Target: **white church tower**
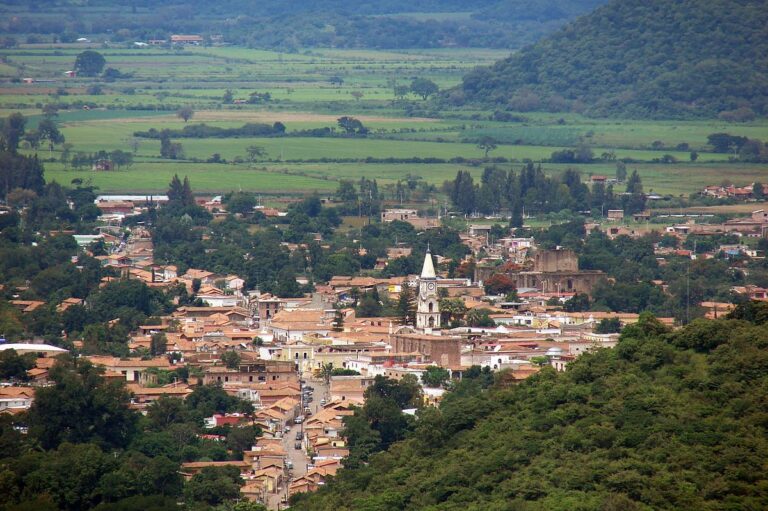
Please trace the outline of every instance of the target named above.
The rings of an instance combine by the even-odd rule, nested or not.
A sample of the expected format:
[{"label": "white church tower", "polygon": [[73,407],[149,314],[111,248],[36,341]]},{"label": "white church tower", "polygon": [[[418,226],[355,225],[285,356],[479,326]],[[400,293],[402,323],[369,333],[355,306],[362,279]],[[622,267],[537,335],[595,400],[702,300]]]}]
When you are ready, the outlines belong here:
[{"label": "white church tower", "polygon": [[423,267],[419,281],[419,287],[417,300],[416,323],[417,328],[426,330],[429,329],[440,328],[440,324],[441,318],[439,309],[436,277],[431,254],[428,247],[426,254]]}]

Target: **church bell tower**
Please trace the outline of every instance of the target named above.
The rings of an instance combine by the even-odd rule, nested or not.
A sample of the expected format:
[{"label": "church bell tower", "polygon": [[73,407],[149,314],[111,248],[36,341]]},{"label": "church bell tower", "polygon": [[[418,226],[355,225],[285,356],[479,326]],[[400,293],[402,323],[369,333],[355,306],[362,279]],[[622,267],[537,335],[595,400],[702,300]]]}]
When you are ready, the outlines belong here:
[{"label": "church bell tower", "polygon": [[423,330],[439,328],[441,319],[438,300],[436,276],[430,251],[428,247],[426,254],[419,282],[416,317],[416,327]]}]

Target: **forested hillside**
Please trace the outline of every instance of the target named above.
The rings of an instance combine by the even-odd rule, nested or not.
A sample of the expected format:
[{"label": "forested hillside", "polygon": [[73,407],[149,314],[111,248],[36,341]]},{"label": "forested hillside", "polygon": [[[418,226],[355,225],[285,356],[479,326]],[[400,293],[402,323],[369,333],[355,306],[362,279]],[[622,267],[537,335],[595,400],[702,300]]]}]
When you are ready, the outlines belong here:
[{"label": "forested hillside", "polygon": [[87,3],[71,0],[44,0],[33,2],[7,0],[0,3],[0,13],[6,14],[0,22],[0,32],[38,41],[52,35],[72,41],[81,36],[102,36],[114,42],[166,37],[171,33],[200,33],[206,35],[222,35],[225,42],[261,48],[295,49],[314,47],[419,48],[446,47],[478,47],[517,48],[551,32],[573,17],[589,10],[605,0],[569,0],[565,2],[521,0],[430,0],[411,2],[404,0],[367,1],[339,0],[270,0],[263,2],[248,0],[225,0],[214,2],[198,0],[135,0],[129,3],[112,0],[95,0]]},{"label": "forested hillside", "polygon": [[613,0],[608,4],[570,23],[552,35],[489,68],[478,69],[466,77],[462,86],[450,96],[454,103],[492,103],[516,110],[584,110],[594,115],[627,115],[635,117],[710,116],[738,110],[749,118],[749,110],[760,115],[768,114],[768,0],[651,0],[640,2],[629,0]]},{"label": "forested hillside", "polygon": [[[519,385],[505,386],[503,372],[486,391],[482,373],[467,378],[445,398],[438,410],[427,408],[408,426],[407,440],[392,445],[388,451],[368,456],[368,464],[344,470],[316,494],[296,497],[292,509],[320,511],[451,510],[569,510],[756,510],[768,508],[768,488],[764,467],[768,454],[766,399],[768,388],[768,306],[749,304],[738,307],[729,320],[697,321],[673,334],[646,312],[637,325],[626,327],[617,347],[580,356],[563,374],[547,369]],[[351,461],[389,426],[381,410],[364,410],[371,426],[366,433],[357,420],[350,422]]]}]

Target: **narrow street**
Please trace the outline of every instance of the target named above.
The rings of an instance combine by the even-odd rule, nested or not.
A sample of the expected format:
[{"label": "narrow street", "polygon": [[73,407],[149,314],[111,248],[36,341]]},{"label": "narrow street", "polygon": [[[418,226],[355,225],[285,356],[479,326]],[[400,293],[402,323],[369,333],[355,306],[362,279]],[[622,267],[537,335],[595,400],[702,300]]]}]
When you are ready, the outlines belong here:
[{"label": "narrow street", "polygon": [[[307,455],[304,433],[304,423],[301,424],[290,423],[290,430],[282,436],[282,446],[286,453],[287,460],[291,462],[293,467],[288,473],[288,479],[279,493],[269,495],[267,506],[271,510],[287,509],[287,499],[288,487],[293,479],[301,477],[307,473],[308,465],[311,461]],[[309,406],[314,416],[321,408],[320,401],[324,399],[329,400],[330,396],[329,389],[323,380],[304,376],[305,383],[314,389],[312,396],[313,400],[309,403],[305,402],[303,392],[301,405],[302,415],[305,406]],[[297,442],[301,442],[301,449],[295,448]],[[301,433],[301,440],[297,440],[297,433]]]}]

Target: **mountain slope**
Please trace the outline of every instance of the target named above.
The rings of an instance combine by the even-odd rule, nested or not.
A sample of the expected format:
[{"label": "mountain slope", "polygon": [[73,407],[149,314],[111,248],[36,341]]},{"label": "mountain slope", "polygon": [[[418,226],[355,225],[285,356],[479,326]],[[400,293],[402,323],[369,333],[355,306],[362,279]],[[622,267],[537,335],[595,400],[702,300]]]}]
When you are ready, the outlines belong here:
[{"label": "mountain slope", "polygon": [[583,109],[595,115],[617,114],[644,117],[712,115],[741,107],[749,107],[762,116],[768,113],[768,0],[613,0],[608,4],[570,23],[552,35],[489,68],[479,69],[469,74],[450,98],[457,103],[493,103],[517,110],[538,109]]},{"label": "mountain slope", "polygon": [[[481,391],[476,380],[467,380],[445,398],[438,412],[432,408],[422,412],[411,437],[370,458],[369,465],[343,470],[316,494],[297,497],[291,509],[306,511],[470,510],[475,511],[596,511],[768,509],[768,478],[763,468],[768,455],[768,324],[757,325],[741,320],[698,321],[671,335],[654,318],[643,315],[638,325],[626,327],[618,346],[581,356],[564,374],[547,370],[517,386]],[[768,319],[768,306],[747,311],[739,316]]]}]

